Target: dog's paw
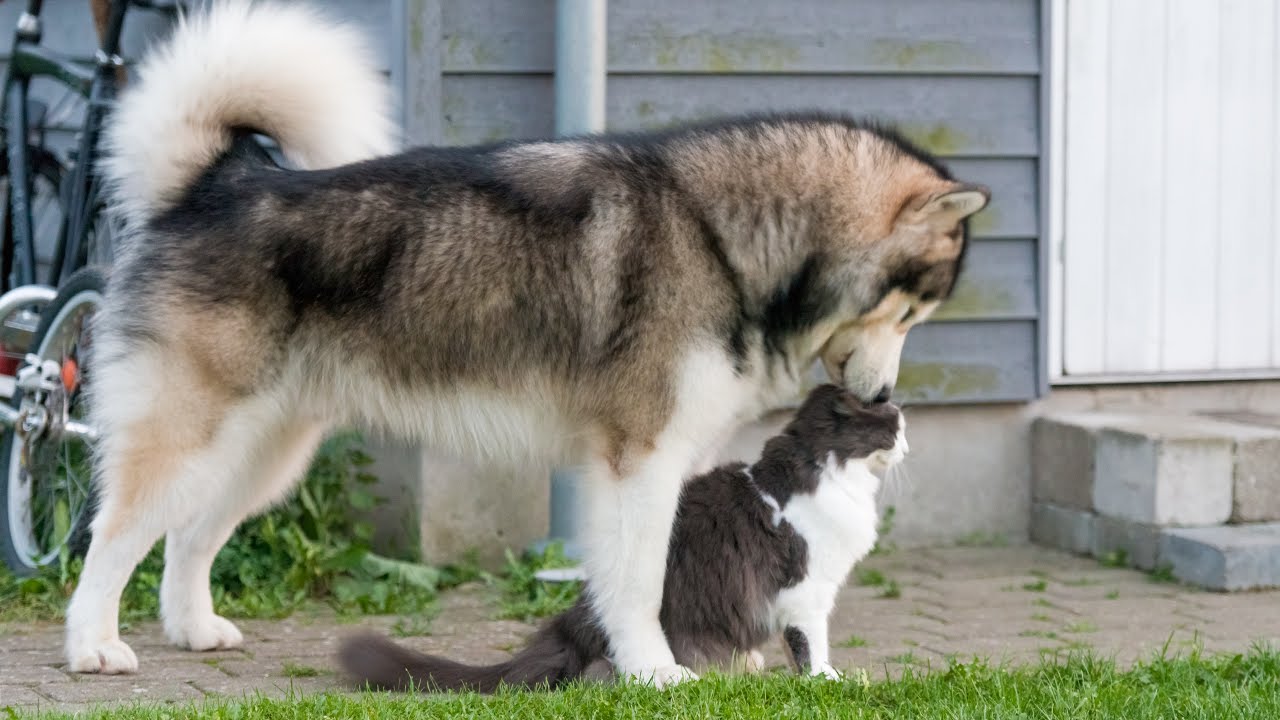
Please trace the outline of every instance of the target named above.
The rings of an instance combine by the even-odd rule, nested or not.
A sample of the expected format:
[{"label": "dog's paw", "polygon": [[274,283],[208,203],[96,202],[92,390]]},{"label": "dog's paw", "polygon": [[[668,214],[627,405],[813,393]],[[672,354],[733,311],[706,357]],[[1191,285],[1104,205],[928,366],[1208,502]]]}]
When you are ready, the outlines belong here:
[{"label": "dog's paw", "polygon": [[119,639],[91,643],[85,643],[67,647],[67,657],[70,671],[79,673],[122,674],[136,673],[138,667],[138,662],[135,654],[129,646]]},{"label": "dog's paw", "polygon": [[827,663],[822,663],[812,668],[810,674],[814,676],[821,676],[831,680],[843,680],[843,674]]},{"label": "dog's paw", "polygon": [[628,681],[652,685],[657,689],[663,689],[684,682],[698,679],[698,675],[686,667],[676,664],[656,668],[631,671],[625,676]]},{"label": "dog's paw", "polygon": [[762,673],[765,669],[765,659],[762,653],[758,650],[753,649],[748,652],[745,659],[745,668],[746,672],[754,674]]},{"label": "dog's paw", "polygon": [[239,648],[243,643],[243,636],[234,624],[222,617],[212,614],[203,618],[181,622],[165,623],[165,634],[174,645],[196,651]]}]

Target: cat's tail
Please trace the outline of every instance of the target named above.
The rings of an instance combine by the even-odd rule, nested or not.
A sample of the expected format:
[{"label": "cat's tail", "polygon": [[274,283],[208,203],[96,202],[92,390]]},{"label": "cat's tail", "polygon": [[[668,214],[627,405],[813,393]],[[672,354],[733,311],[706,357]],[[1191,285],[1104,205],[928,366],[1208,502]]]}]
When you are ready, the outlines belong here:
[{"label": "cat's tail", "polygon": [[383,690],[460,691],[492,693],[502,685],[524,688],[544,687],[554,689],[584,675],[591,664],[603,658],[605,646],[603,635],[592,620],[586,604],[581,602],[545,625],[519,653],[505,662],[484,666],[463,664],[446,658],[419,653],[405,648],[380,635],[362,634],[345,640],[338,657],[342,668],[359,685]]}]

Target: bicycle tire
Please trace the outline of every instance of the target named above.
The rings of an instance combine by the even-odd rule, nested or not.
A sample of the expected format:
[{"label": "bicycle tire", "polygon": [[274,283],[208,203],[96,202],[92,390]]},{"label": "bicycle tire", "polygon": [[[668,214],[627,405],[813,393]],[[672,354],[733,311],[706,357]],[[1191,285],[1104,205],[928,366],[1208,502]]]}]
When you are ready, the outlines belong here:
[{"label": "bicycle tire", "polygon": [[[18,576],[28,576],[58,559],[64,546],[73,558],[87,552],[89,524],[96,509],[97,494],[91,473],[84,479],[87,484],[83,504],[68,510],[68,532],[58,545],[38,548],[39,557],[31,554],[34,538],[20,533],[34,533],[34,522],[29,516],[24,519],[19,496],[44,483],[47,487],[52,482],[52,478],[31,476],[24,484],[21,451],[29,453],[31,449],[18,446],[19,436],[13,427],[3,431],[3,441],[0,445],[0,497],[4,502],[4,511],[0,515],[0,555],[7,566]],[[107,277],[103,268],[87,266],[73,273],[41,313],[40,323],[33,337],[32,352],[44,359],[67,326],[68,321],[79,320],[70,313],[83,308],[95,313],[100,306],[106,289]],[[67,406],[80,402],[74,409],[87,409],[88,399],[78,378],[91,378],[91,373],[85,373],[87,354],[78,358],[76,386],[68,395]],[[16,389],[10,406],[15,410],[22,406],[23,391]]]}]

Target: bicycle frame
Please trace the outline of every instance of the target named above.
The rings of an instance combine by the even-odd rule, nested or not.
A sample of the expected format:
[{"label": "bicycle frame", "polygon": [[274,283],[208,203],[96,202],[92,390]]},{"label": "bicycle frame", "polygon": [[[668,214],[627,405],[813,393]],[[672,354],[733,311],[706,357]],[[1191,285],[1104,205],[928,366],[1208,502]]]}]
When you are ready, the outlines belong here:
[{"label": "bicycle frame", "polygon": [[[129,6],[128,0],[116,0],[111,3],[108,23],[92,67],[70,60],[40,45],[42,30],[40,15],[44,0],[28,0],[26,10],[19,20],[14,37],[12,56],[4,82],[3,117],[10,178],[8,203],[13,233],[14,265],[7,286],[14,289],[36,284],[36,259],[30,199],[27,191],[31,181],[28,139],[31,129],[27,113],[30,82],[33,78],[48,77],[86,97],[88,104],[77,148],[77,159],[61,191],[67,193],[67,212],[47,280],[47,286],[56,287],[85,262],[83,241],[92,217],[99,190],[98,176],[94,169],[94,154],[101,128],[101,118],[117,92],[117,69],[124,64],[118,53],[124,18]],[[0,296],[0,310],[6,304]]]}]

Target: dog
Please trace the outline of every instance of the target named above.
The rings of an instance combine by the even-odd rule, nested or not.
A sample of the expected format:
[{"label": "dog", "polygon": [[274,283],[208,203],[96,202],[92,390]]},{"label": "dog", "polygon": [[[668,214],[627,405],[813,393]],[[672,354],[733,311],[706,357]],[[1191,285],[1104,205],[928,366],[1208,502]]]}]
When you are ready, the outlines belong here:
[{"label": "dog", "polygon": [[[951,293],[963,261],[969,217],[990,201],[987,188],[954,179],[943,165],[887,129],[830,114],[751,116],[651,133],[401,150],[389,119],[389,94],[358,34],[306,7],[229,1],[184,19],[168,40],[146,55],[106,126],[103,165],[111,207],[128,226],[94,330],[92,412],[99,434],[95,475],[101,495],[83,573],[67,609],[66,656],[73,672],[133,673],[138,661],[117,631],[118,598],[133,568],[160,536],[166,539],[160,609],[167,638],[194,651],[239,646],[242,634],[212,608],[208,574],[215,554],[241,520],[285,497],[330,429],[354,425],[410,438],[476,461],[519,463],[533,457],[580,468],[584,479],[584,566],[612,664],[622,676],[662,686],[697,676],[676,663],[659,622],[667,544],[682,482],[739,424],[800,397],[814,363],[864,403],[889,400],[906,334]],[[280,168],[254,142],[255,133],[277,140],[289,162]]]}]

